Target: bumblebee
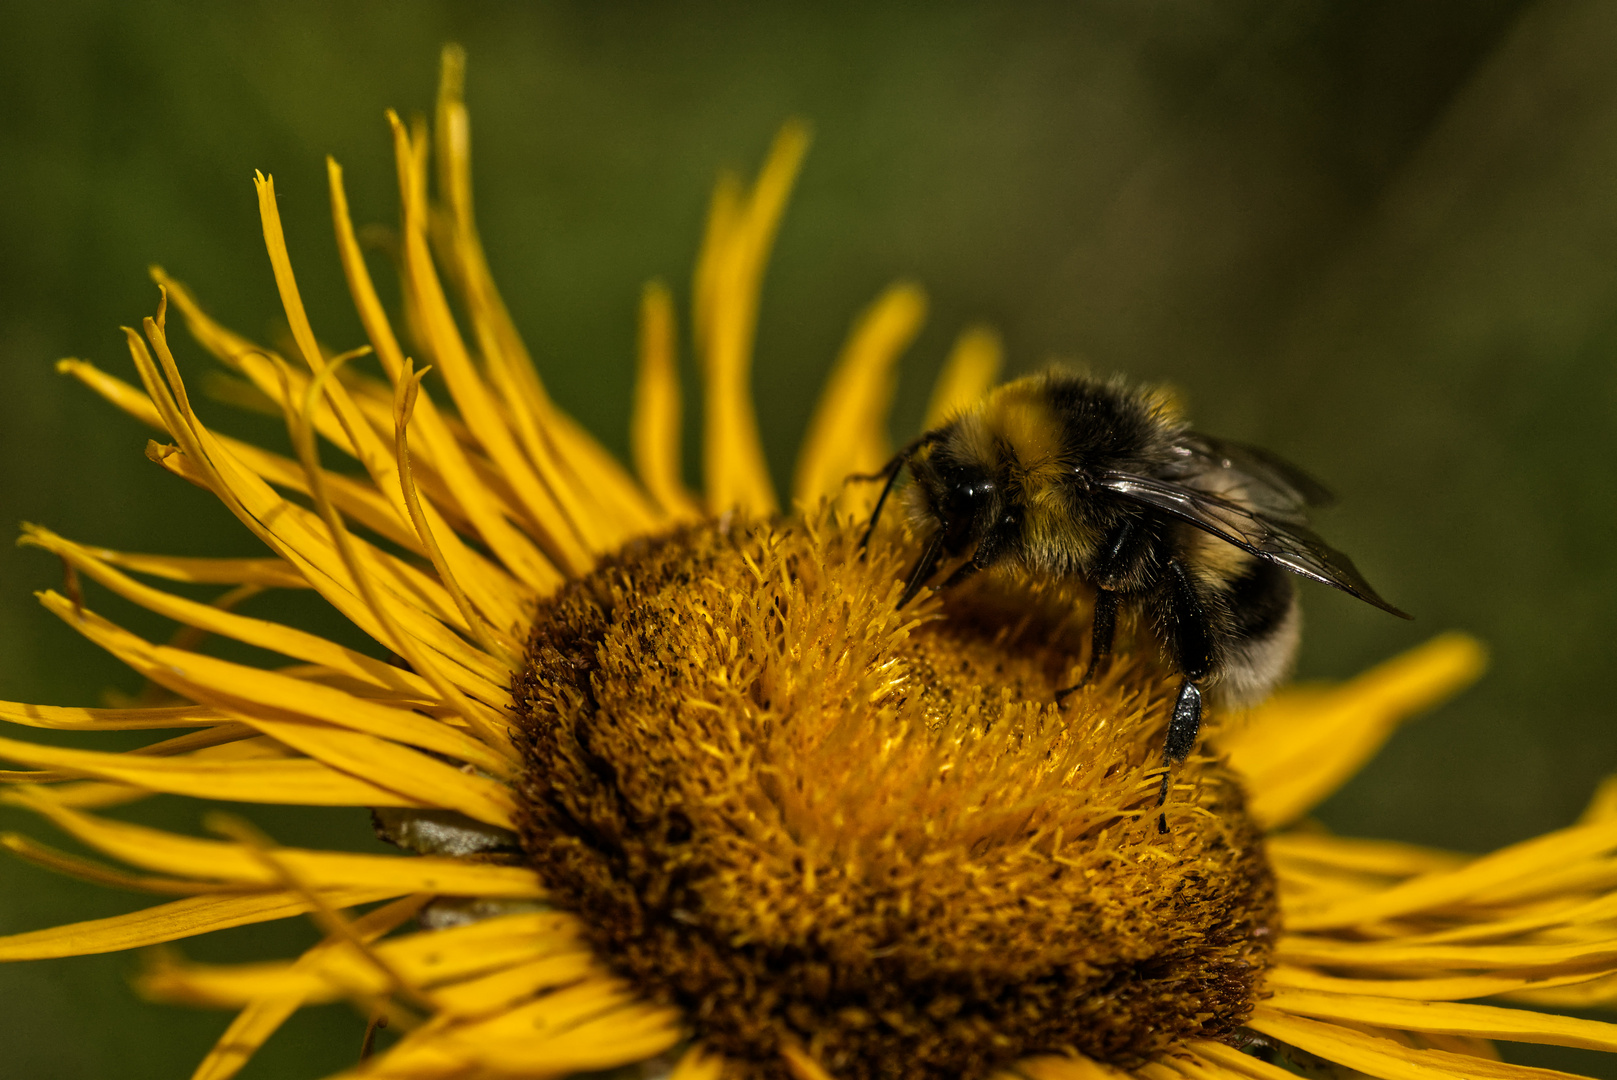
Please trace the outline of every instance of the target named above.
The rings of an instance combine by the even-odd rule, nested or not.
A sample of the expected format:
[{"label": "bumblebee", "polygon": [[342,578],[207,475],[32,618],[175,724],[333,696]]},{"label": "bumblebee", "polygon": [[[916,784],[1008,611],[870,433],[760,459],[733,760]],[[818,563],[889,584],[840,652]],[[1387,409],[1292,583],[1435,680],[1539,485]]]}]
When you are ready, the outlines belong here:
[{"label": "bumblebee", "polygon": [[1305,473],[1267,451],[1194,432],[1161,393],[1056,369],[1005,384],[944,424],[909,443],[870,480],[886,480],[861,543],[868,543],[890,494],[906,467],[913,478],[913,516],[926,540],[898,604],[910,602],[946,559],[969,556],[938,586],[944,590],[989,567],[1014,566],[1030,574],[1083,579],[1095,592],[1090,655],[1084,676],[1058,698],[1084,685],[1110,653],[1119,609],[1128,606],[1154,633],[1181,680],[1164,746],[1164,796],[1170,767],[1191,753],[1201,724],[1204,694],[1236,707],[1262,699],[1288,673],[1298,645],[1300,622],[1292,575],[1330,585],[1399,617],[1411,618],[1378,595],[1347,558],[1307,528],[1306,509],[1331,502],[1330,493]]}]

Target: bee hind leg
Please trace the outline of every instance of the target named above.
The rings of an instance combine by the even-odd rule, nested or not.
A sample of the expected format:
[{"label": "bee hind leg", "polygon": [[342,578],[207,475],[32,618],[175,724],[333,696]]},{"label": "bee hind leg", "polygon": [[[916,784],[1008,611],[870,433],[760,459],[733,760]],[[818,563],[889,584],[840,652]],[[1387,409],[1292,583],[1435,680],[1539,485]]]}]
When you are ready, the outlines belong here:
[{"label": "bee hind leg", "polygon": [[[1195,747],[1203,715],[1202,692],[1197,684],[1211,673],[1215,666],[1216,649],[1213,629],[1209,622],[1208,607],[1183,563],[1176,559],[1168,563],[1166,616],[1160,626],[1182,678],[1165,738],[1163,761],[1164,770],[1158,805],[1165,803],[1173,767],[1184,760]],[[1165,814],[1159,814],[1158,832],[1168,832]]]},{"label": "bee hind leg", "polygon": [[[1182,680],[1166,736],[1163,760],[1163,769],[1157,803],[1158,808],[1165,806],[1174,767],[1185,759],[1194,747],[1202,718],[1202,696],[1194,681],[1187,677]],[[1169,832],[1165,812],[1159,812],[1158,831],[1161,835]]]}]

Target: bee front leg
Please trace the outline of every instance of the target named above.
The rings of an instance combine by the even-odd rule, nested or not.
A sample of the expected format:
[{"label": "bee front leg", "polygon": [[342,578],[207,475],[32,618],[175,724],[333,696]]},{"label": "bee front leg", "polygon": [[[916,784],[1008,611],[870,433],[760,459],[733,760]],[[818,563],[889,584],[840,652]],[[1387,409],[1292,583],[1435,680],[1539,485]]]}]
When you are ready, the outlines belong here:
[{"label": "bee front leg", "polygon": [[1140,533],[1135,520],[1130,517],[1114,527],[1101,545],[1088,577],[1096,590],[1092,619],[1091,652],[1085,672],[1076,684],[1058,691],[1055,697],[1058,703],[1073,692],[1088,684],[1101,662],[1110,655],[1114,637],[1119,598],[1118,591],[1129,567],[1138,556]]}]

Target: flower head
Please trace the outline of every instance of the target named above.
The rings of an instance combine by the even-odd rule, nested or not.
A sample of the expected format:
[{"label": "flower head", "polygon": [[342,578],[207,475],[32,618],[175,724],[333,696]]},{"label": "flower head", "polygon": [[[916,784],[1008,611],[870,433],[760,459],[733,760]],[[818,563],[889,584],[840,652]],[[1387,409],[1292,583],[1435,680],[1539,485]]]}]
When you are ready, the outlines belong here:
[{"label": "flower head", "polygon": [[[893,523],[862,551],[853,524],[867,496],[844,479],[880,465],[893,366],[925,313],[919,289],[896,284],[857,320],[804,445],[789,514],[781,511],[761,452],[747,383],[764,261],[808,140],[788,124],[754,185],[720,180],[695,281],[693,326],[704,382],[704,493],[681,483],[674,312],[666,289],[645,292],[632,477],[549,399],[490,278],[472,218],[459,52],[448,50],[434,136],[393,121],[401,192],[402,337],[376,296],[333,162],[329,173],[338,247],[369,345],[343,354],[324,348],[303,309],[269,178],[258,178],[260,215],[293,345],[287,358],[214,323],[188,290],[159,271],[165,301],[129,340],[140,388],[75,359],[61,367],[165,435],[147,454],[167,470],[214,493],[268,548],[262,559],[201,559],[109,552],[30,527],[25,537],[70,567],[69,589],[41,597],[49,609],[150,680],[159,703],[113,710],[0,704],[0,718],[53,730],[189,729],[126,755],[0,737],[10,801],[132,869],[87,861],[8,833],[11,851],[71,874],[178,898],[126,916],[0,938],[6,960],[115,950],[307,913],[326,935],[301,957],[235,966],[200,965],[163,952],[140,979],[149,996],[239,1010],[197,1077],[228,1078],[301,1005],[346,998],[373,1021],[355,1075],[403,1078],[545,1076],[640,1065],[643,1076],[946,1076],[1268,1078],[1311,1067],[1394,1078],[1546,1076],[1497,1061],[1493,1038],[1617,1050],[1617,1026],[1469,1000],[1584,1007],[1617,1001],[1617,795],[1604,791],[1578,826],[1481,858],[1330,836],[1296,823],[1369,757],[1400,719],[1464,685],[1481,669],[1477,644],[1451,634],[1341,686],[1294,689],[1224,725],[1174,776],[1163,833],[1156,823],[1160,744],[1171,682],[1148,648],[1125,649],[1105,679],[1055,704],[1083,652],[1083,591],[1060,581],[988,579],[899,610],[899,569],[913,541]],[[389,857],[280,847],[236,817],[209,820],[217,839],[170,834],[93,812],[157,794],[372,809],[380,833],[416,854]],[[174,364],[165,313],[172,302],[195,339],[229,369],[227,393],[285,416],[292,453],[275,454],[206,426]],[[268,588],[313,589],[375,642],[378,656],[234,609]],[[935,416],[983,392],[998,370],[998,344],[979,329],[963,335],[934,399]],[[94,612],[84,579],[179,623],[173,642],[150,642]],[[239,665],[200,651],[211,634],[279,653],[279,666]],[[209,604],[149,584],[152,579],[227,587]],[[421,379],[434,368],[455,408],[441,408]],[[375,1024],[404,1034],[372,1054]],[[437,203],[428,202],[428,152],[437,155]],[[334,449],[357,466],[340,472],[321,460]]]}]

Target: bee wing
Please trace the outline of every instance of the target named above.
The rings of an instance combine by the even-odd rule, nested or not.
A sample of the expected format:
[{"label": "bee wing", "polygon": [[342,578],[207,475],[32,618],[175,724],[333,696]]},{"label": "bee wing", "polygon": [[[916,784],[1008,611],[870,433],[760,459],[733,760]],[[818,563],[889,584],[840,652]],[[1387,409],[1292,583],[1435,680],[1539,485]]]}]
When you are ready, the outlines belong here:
[{"label": "bee wing", "polygon": [[1304,471],[1263,448],[1225,440],[1198,432],[1187,432],[1175,447],[1187,460],[1191,473],[1204,474],[1217,470],[1227,470],[1250,482],[1247,487],[1254,499],[1286,517],[1301,516],[1297,513],[1303,506],[1328,506],[1336,500],[1327,488]]},{"label": "bee wing", "polygon": [[1300,576],[1334,587],[1406,620],[1412,617],[1382,599],[1360,574],[1349,557],[1331,547],[1305,526],[1291,520],[1277,520],[1265,512],[1180,484],[1128,473],[1106,472],[1099,478],[1102,486],[1128,499],[1167,513]]}]

